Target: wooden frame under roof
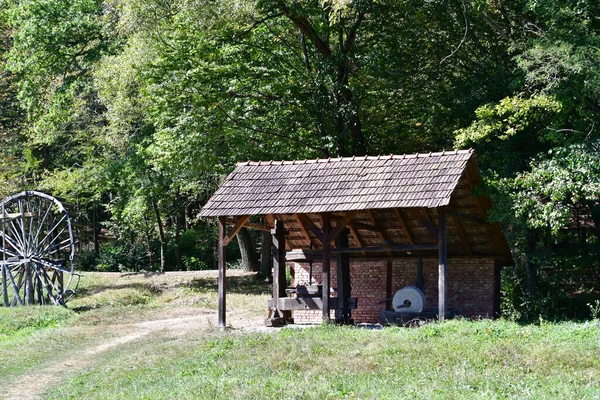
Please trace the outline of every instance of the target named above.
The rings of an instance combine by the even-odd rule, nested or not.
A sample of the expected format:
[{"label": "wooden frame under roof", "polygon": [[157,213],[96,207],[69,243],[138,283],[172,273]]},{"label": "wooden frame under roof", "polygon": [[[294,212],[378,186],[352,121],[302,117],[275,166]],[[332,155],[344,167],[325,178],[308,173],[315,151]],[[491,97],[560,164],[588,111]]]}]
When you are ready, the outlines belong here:
[{"label": "wooden frame under roof", "polygon": [[[486,212],[492,206],[488,197],[473,195],[473,188],[481,181],[472,150],[423,154],[341,158],[320,160],[253,162],[240,163],[201,210],[200,217],[219,217],[219,298],[219,326],[225,326],[225,262],[223,249],[243,226],[271,231],[275,239],[274,293],[272,301],[274,318],[286,319],[290,313],[278,306],[285,296],[285,280],[280,279],[285,273],[285,249],[318,249],[323,259],[323,295],[319,306],[323,311],[323,319],[329,319],[330,303],[335,302],[340,315],[348,315],[349,293],[342,293],[342,301],[329,297],[329,259],[336,254],[347,254],[351,257],[410,257],[437,254],[439,259],[439,319],[443,319],[446,313],[445,299],[446,295],[445,281],[447,256],[493,257],[505,265],[512,263],[512,257],[498,224],[485,222]],[[349,265],[340,265],[337,276],[347,276],[344,271]],[[252,216],[262,216],[262,223],[251,220]],[[344,237],[337,246],[333,243],[340,237]],[[341,281],[338,286],[346,287],[349,283]],[[227,233],[226,225],[233,226]]]}]

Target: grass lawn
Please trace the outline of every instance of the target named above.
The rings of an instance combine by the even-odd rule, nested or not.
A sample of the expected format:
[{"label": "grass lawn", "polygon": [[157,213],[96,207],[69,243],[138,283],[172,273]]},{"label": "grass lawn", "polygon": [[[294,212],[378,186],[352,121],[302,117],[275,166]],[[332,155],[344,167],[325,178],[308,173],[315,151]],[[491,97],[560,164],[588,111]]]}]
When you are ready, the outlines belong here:
[{"label": "grass lawn", "polygon": [[597,323],[581,324],[545,324],[541,326],[522,326],[504,321],[451,321],[440,325],[436,323],[418,328],[391,328],[378,331],[330,326],[305,329],[284,328],[274,333],[237,334],[233,332],[217,333],[202,337],[185,337],[167,341],[149,339],[109,355],[92,370],[79,374],[52,392],[50,397],[67,398],[131,398],[282,399],[305,399],[494,398],[600,398],[600,331]]},{"label": "grass lawn", "polygon": [[[82,367],[69,369],[62,379],[54,381],[40,393],[44,398],[99,399],[233,399],[283,399],[528,398],[585,399],[600,398],[600,322],[521,325],[507,321],[479,321],[455,320],[442,323],[432,323],[416,328],[391,328],[372,330],[335,326],[250,330],[232,329],[223,331],[209,326],[200,331],[171,332],[156,330],[97,354]],[[209,276],[121,275],[91,274],[82,288],[82,295],[69,305],[80,311],[38,307],[0,310],[0,376],[13,383],[42,367],[50,371],[61,358],[85,357],[86,348],[137,330],[136,324],[200,310],[213,317],[216,309],[216,280]],[[232,277],[228,309],[235,315],[264,316],[269,287],[248,276]]]}]

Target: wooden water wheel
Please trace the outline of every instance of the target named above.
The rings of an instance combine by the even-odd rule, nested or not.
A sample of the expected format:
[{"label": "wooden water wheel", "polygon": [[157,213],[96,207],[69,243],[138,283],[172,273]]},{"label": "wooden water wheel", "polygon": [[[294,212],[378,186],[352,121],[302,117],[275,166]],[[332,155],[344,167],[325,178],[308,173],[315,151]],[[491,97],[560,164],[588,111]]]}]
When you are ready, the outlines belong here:
[{"label": "wooden water wheel", "polygon": [[24,191],[3,200],[0,204],[0,258],[1,276],[0,280],[1,294],[0,304],[6,307],[21,305],[43,305],[48,304],[63,305],[73,293],[69,288],[74,275],[73,257],[75,248],[70,218],[62,203],[55,198],[46,194],[34,191]]}]

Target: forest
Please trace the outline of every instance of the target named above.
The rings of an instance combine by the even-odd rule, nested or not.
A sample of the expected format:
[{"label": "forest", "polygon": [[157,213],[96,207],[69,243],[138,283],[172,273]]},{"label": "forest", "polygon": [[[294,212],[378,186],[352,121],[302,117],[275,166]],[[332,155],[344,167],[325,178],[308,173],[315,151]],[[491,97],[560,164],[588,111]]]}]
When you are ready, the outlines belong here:
[{"label": "forest", "polygon": [[[81,237],[77,268],[116,271],[213,269],[216,222],[196,217],[200,209],[238,161],[271,160],[410,153],[473,148],[485,182],[477,189],[490,195],[495,206],[489,220],[502,222],[516,265],[503,269],[503,314],[518,320],[598,317],[600,287],[600,3],[592,0],[55,0],[4,0],[0,6],[0,198],[24,189],[41,190],[63,198],[74,208]],[[258,269],[263,236],[242,229],[239,236],[240,245],[229,258],[242,257],[242,268]]]}]

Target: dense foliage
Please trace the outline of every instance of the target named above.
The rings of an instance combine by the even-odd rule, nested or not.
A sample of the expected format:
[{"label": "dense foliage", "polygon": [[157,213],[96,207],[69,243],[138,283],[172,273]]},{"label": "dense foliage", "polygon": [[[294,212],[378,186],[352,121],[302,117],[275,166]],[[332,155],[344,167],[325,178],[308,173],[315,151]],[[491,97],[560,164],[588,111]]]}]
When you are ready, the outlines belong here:
[{"label": "dense foliage", "polygon": [[22,188],[42,189],[63,197],[77,207],[92,255],[86,262],[106,269],[155,267],[199,269],[213,266],[214,227],[196,218],[197,211],[236,162],[251,159],[291,159],[348,155],[423,152],[454,147],[475,147],[488,190],[497,206],[491,218],[504,223],[517,266],[505,271],[505,311],[518,318],[584,316],[579,305],[600,291],[600,263],[597,256],[600,236],[600,162],[598,158],[600,110],[600,7],[595,1],[545,0],[476,1],[352,0],[245,0],[223,1],[189,0],[6,0],[0,14],[0,196]]}]

